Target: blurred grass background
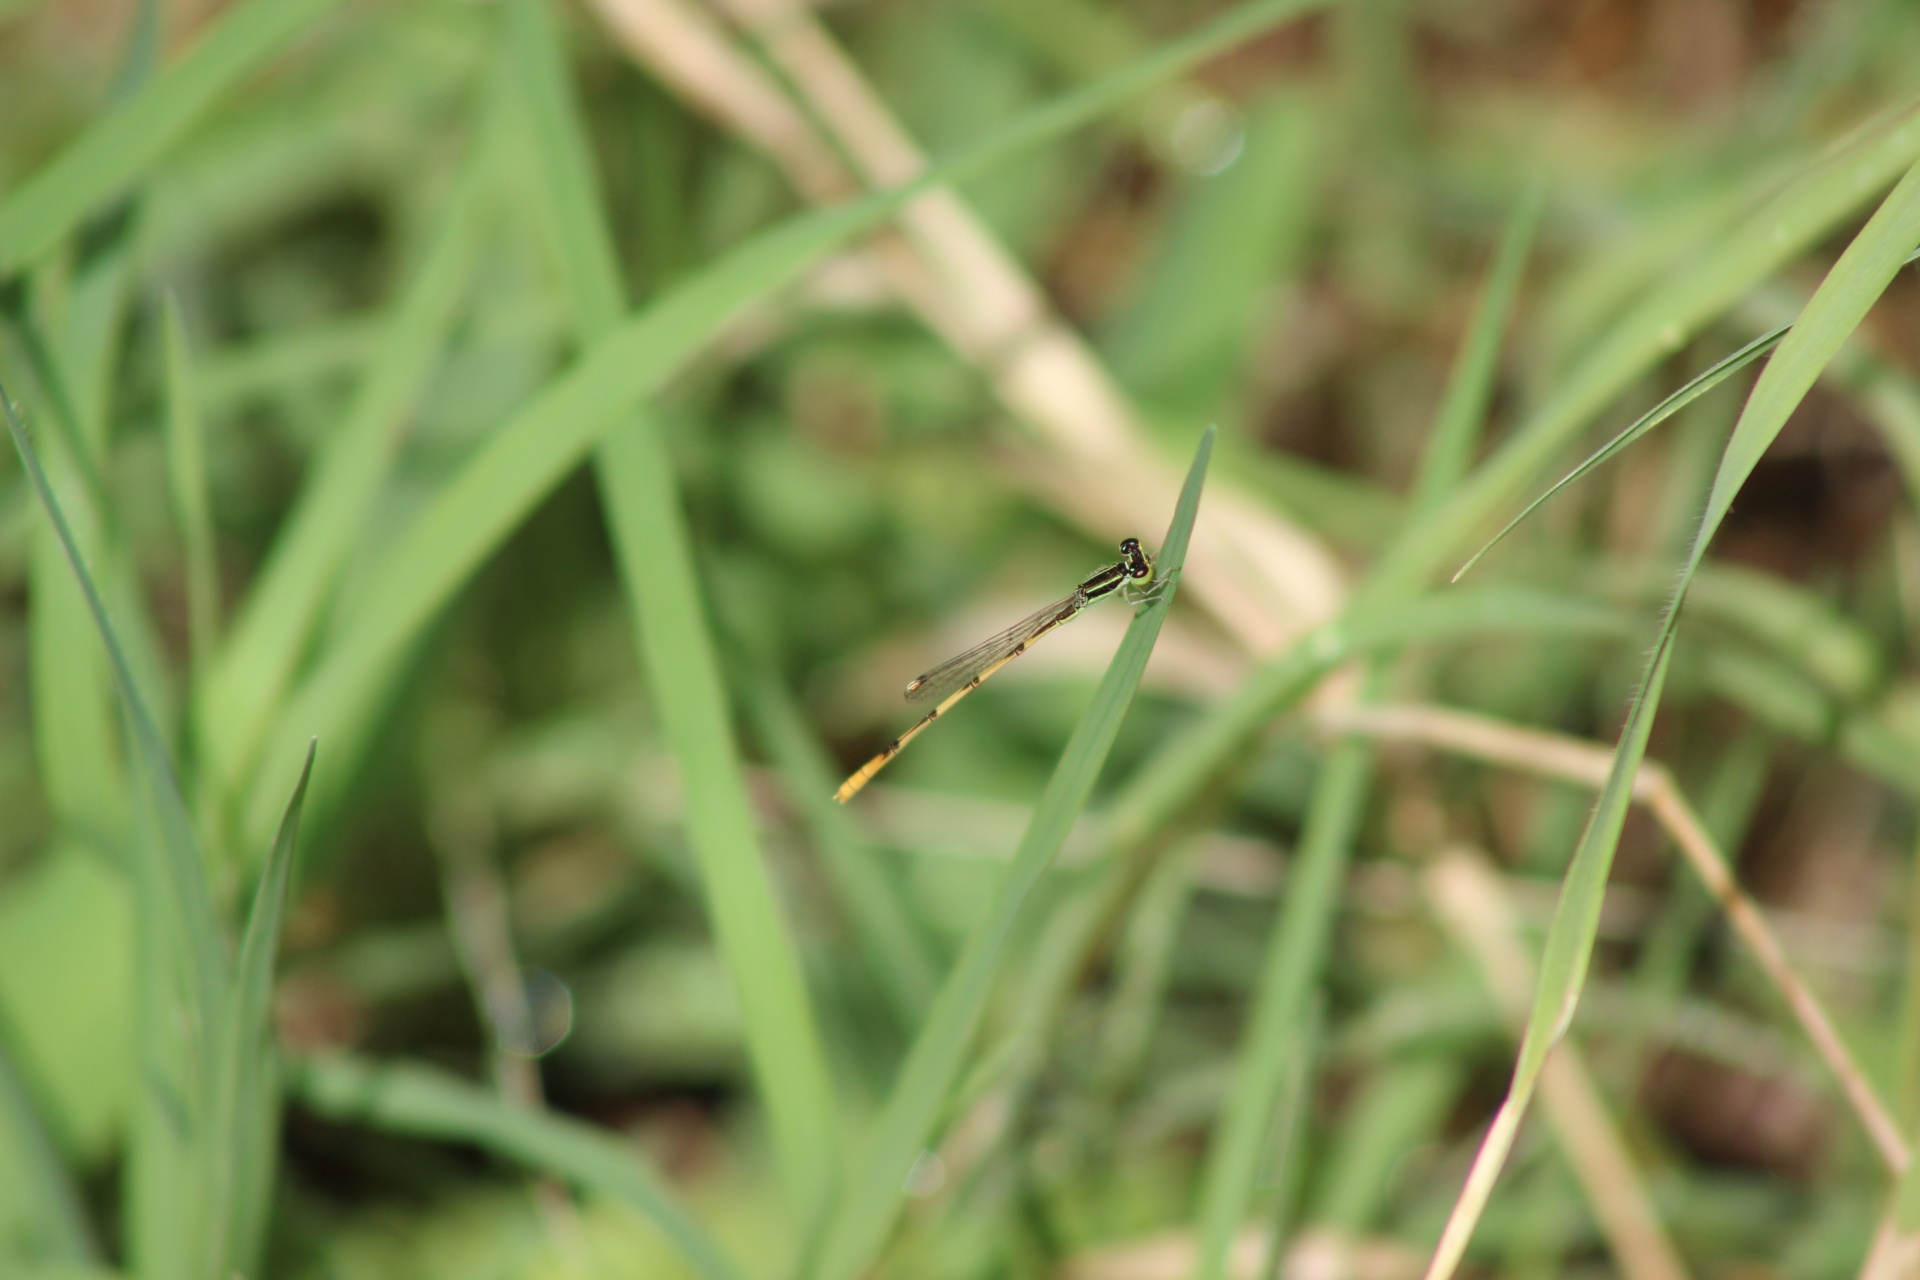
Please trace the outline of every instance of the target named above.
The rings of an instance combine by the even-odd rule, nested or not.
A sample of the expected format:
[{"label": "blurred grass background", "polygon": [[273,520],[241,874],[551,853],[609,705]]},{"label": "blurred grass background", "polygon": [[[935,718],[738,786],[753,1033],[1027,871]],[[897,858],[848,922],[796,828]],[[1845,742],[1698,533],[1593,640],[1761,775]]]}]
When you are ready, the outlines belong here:
[{"label": "blurred grass background", "polygon": [[[1083,0],[485,2],[0,0],[0,364],[126,659],[118,674],[21,456],[0,460],[0,1275],[1072,1277],[1420,1276],[1508,1083],[1557,893],[1575,846],[1614,858],[1608,895],[1567,891],[1598,932],[1578,1013],[1466,1250],[1477,1275],[1893,1276],[1920,1254],[1920,1179],[1899,1187],[1920,1105],[1920,882],[1912,873],[1920,776],[1920,344],[1915,280],[1858,265],[1920,245],[1896,181],[1920,156],[1920,11],[1898,0],[1293,1],[1233,7]],[[1206,424],[1220,430],[1174,607],[1094,610],[973,695],[841,810],[831,788],[910,721],[903,681],[1073,585],[1132,533],[1157,549]],[[1693,581],[1647,750],[1672,779],[1611,838],[1581,834],[1728,439],[1780,413]],[[1802,312],[1804,394],[1768,392],[1744,369],[1546,506],[1456,588],[1445,576],[1586,452],[1741,344]],[[1777,955],[1688,866],[1718,847],[1770,922]],[[313,734],[319,746],[279,925],[275,836]],[[926,155],[962,179],[900,210]]]}]

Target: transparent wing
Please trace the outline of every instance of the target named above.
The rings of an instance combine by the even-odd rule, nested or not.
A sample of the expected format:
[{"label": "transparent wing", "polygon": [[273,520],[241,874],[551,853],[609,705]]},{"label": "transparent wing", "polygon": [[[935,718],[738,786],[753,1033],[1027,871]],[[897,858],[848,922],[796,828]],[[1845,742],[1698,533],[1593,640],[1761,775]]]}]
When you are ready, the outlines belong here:
[{"label": "transparent wing", "polygon": [[921,675],[907,686],[905,697],[914,702],[939,702],[972,681],[975,676],[1008,658],[1025,644],[1073,617],[1087,604],[1086,598],[1076,592],[1031,614],[999,633]]}]

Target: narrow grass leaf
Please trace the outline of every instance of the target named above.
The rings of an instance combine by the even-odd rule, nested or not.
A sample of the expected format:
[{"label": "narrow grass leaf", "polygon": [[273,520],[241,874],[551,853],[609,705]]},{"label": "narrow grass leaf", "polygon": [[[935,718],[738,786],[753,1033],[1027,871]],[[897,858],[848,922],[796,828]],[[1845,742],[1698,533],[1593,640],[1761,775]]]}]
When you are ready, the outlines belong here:
[{"label": "narrow grass leaf", "polygon": [[0,387],[0,401],[14,445],[44,507],[97,628],[120,693],[143,803],[133,829],[133,881],[138,937],[136,1000],[140,1020],[137,1100],[126,1164],[127,1189],[123,1199],[129,1251],[142,1275],[169,1279],[197,1274],[205,1239],[207,1201],[204,1195],[205,1121],[209,1112],[213,1023],[224,992],[225,964],[200,854],[169,754],[140,694],[122,647],[72,531],[11,398]]},{"label": "narrow grass leaf", "polygon": [[1544,206],[1545,185],[1536,182],[1523,194],[1509,218],[1474,317],[1456,358],[1421,461],[1412,496],[1412,511],[1420,514],[1432,509],[1452,491],[1468,471],[1480,441],[1495,386],[1502,340]]},{"label": "narrow grass leaf", "polygon": [[[644,670],[680,769],[690,841],[699,863],[709,909],[740,1000],[756,1077],[799,1216],[810,1219],[832,1193],[840,1171],[838,1108],[796,946],[765,864],[733,728],[733,717],[717,660],[672,463],[655,416],[631,411],[628,423],[599,444],[594,464]],[[547,179],[538,186],[559,229],[565,279],[583,338],[591,342],[616,329],[625,310],[614,243],[599,204],[583,126],[569,97],[561,48],[544,0],[513,0],[507,11],[516,84]]]},{"label": "narrow grass leaf", "polygon": [[1546,1056],[1570,1024],[1589,965],[1607,878],[1668,669],[1679,613],[1689,583],[1739,489],[1788,418],[1920,242],[1920,164],[1907,173],[1836,262],[1759,378],[1724,452],[1688,558],[1662,622],[1639,693],[1633,700],[1607,782],[1568,868],[1544,948],[1538,988],[1507,1098],[1479,1154],[1429,1267],[1428,1280],[1443,1280],[1454,1273],[1528,1104]]},{"label": "narrow grass leaf", "polygon": [[767,872],[735,742],[726,694],[710,644],[688,536],[678,504],[671,464],[656,424],[641,419],[607,440],[597,473],[608,503],[612,532],[650,686],[682,773],[689,836],[700,865],[709,910],[739,996],[759,1085],[795,1199],[805,1212],[816,1210],[837,1180],[840,1163],[834,1093],[791,932]]},{"label": "narrow grass leaf", "polygon": [[244,927],[220,1027],[213,1120],[206,1149],[211,1210],[207,1275],[252,1274],[272,1189],[279,1110],[277,1071],[272,1046],[272,980],[301,814],[317,743],[312,745],[259,876],[253,901]]},{"label": "narrow grass leaf", "polygon": [[253,779],[243,813],[242,830],[248,840],[267,840],[283,788],[296,771],[305,739],[316,734],[338,744],[335,728],[364,722],[377,689],[419,632],[479,565],[627,411],[654,392],[746,305],[783,287],[818,258],[927,190],[975,175],[1008,156],[1084,123],[1150,85],[1314,6],[1316,0],[1256,0],[1224,15],[1096,84],[1034,109],[910,182],[831,208],[795,217],[743,243],[594,342],[569,369],[499,429],[399,538],[368,588],[361,614],[290,700],[282,724]]},{"label": "narrow grass leaf", "polygon": [[1095,784],[1128,709],[1177,587],[1214,437],[1210,426],[1201,440],[1157,560],[1164,581],[1156,598],[1137,612],[1084,717],[1080,721],[1038,803],[1029,826],[985,914],[972,929],[856,1161],[854,1174],[829,1226],[810,1274],[817,1280],[848,1280],[868,1270],[899,1214],[909,1172],[928,1143],[960,1077],[974,1031],[1028,895],[1052,861]]},{"label": "narrow grass leaf", "polygon": [[[1630,424],[1526,506],[1474,552],[1452,577],[1457,582],[1520,524],[1554,496],[1614,456],[1740,370],[1775,348],[1785,337],[1792,325],[1782,325],[1763,333],[1691,379]],[[1910,255],[1906,263],[1914,262],[1920,255]]]},{"label": "narrow grass leaf", "polygon": [[53,246],[86,216],[111,198],[126,191],[223,96],[340,0],[246,0],[225,10],[187,56],[118,105],[0,203],[0,279],[10,276]]},{"label": "narrow grass leaf", "polygon": [[0,403],[15,448],[47,514],[79,585],[106,651],[124,706],[134,746],[157,823],[156,835],[170,929],[185,960],[190,1006],[203,1033],[223,985],[224,964],[200,853],[171,760],[155,724],[142,701],[124,652],[78,545],[10,395],[0,385]]},{"label": "narrow grass leaf", "polygon": [[686,1212],[660,1180],[642,1164],[636,1148],[599,1129],[573,1120],[511,1106],[495,1093],[432,1068],[403,1064],[380,1065],[342,1055],[299,1062],[291,1073],[290,1087],[306,1106],[330,1120],[359,1123],[390,1132],[471,1144],[634,1210],[656,1226],[702,1280],[743,1280],[743,1274]]},{"label": "narrow grass leaf", "polygon": [[167,377],[167,460],[171,498],[185,553],[189,624],[190,667],[197,685],[204,675],[218,639],[219,598],[210,501],[208,495],[203,424],[192,356],[176,300],[169,294],[164,305],[165,348]]},{"label": "narrow grass leaf", "polygon": [[260,743],[277,718],[291,680],[352,551],[364,541],[366,517],[390,475],[415,406],[442,351],[477,258],[481,200],[496,172],[502,115],[498,92],[492,94],[467,158],[435,220],[433,236],[383,324],[375,352],[342,419],[295,502],[196,704],[196,730],[214,794],[227,796],[245,776]]}]

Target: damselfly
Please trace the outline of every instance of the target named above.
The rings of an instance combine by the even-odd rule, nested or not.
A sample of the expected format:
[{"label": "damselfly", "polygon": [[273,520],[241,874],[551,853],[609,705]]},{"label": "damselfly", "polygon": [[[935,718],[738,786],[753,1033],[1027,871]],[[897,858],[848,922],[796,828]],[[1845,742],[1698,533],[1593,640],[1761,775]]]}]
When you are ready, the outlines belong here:
[{"label": "damselfly", "polygon": [[1002,632],[910,681],[904,691],[908,701],[936,703],[930,711],[841,784],[834,797],[843,804],[857,794],[887,763],[940,716],[1045,635],[1072,620],[1093,602],[1120,591],[1130,595],[1147,586],[1153,575],[1153,561],[1134,537],[1120,542],[1121,559],[1088,576],[1068,596],[1037,611]]}]

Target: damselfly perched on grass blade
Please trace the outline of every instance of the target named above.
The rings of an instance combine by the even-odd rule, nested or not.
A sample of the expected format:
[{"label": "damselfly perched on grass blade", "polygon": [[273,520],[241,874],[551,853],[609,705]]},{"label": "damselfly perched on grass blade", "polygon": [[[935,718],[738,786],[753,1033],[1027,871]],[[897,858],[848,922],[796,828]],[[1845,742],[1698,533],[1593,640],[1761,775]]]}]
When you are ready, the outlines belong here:
[{"label": "damselfly perched on grass blade", "polygon": [[1012,626],[909,682],[904,692],[908,701],[936,703],[931,710],[841,784],[834,797],[843,804],[852,798],[916,736],[1005,665],[1022,654],[1039,639],[1075,618],[1092,603],[1118,592],[1131,596],[1147,587],[1154,575],[1153,558],[1131,537],[1120,542],[1121,559],[1089,575],[1068,596],[1034,612]]}]

